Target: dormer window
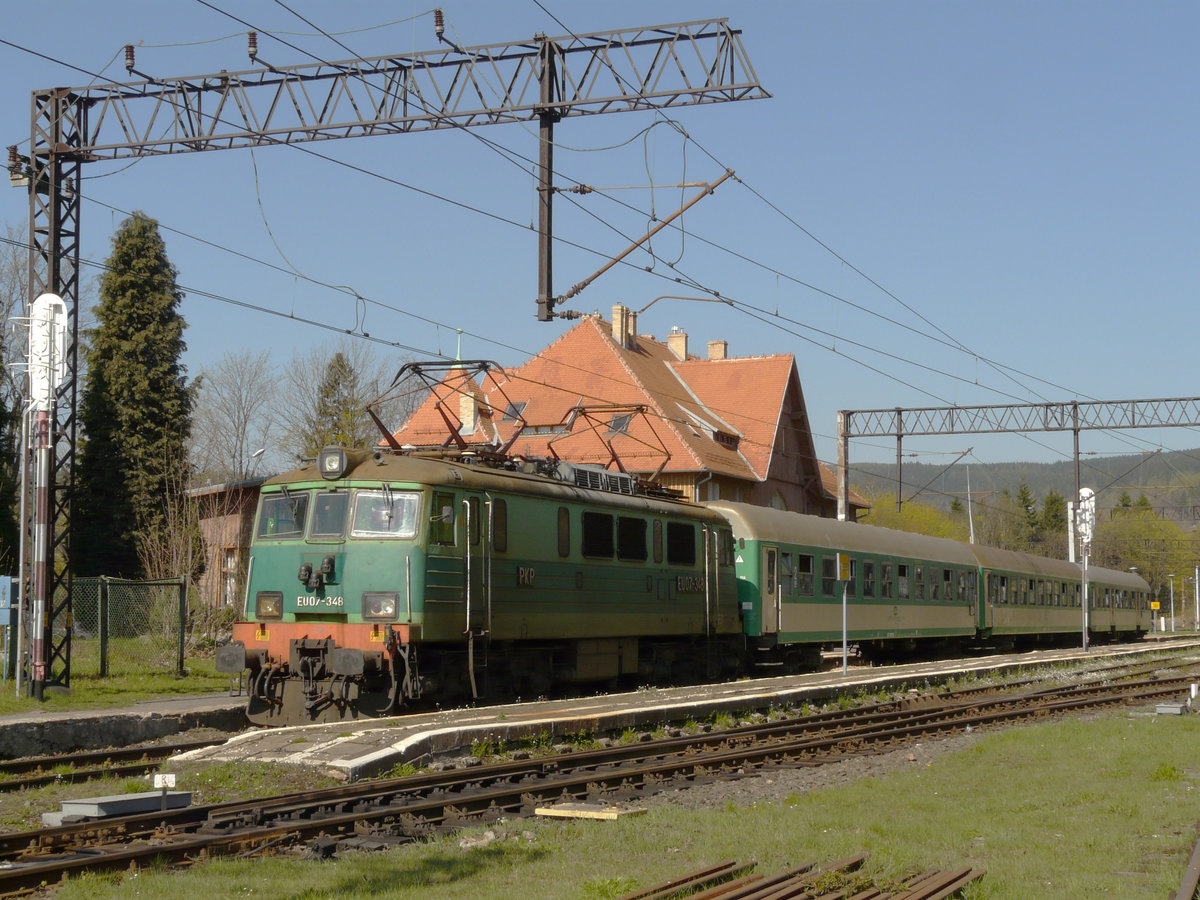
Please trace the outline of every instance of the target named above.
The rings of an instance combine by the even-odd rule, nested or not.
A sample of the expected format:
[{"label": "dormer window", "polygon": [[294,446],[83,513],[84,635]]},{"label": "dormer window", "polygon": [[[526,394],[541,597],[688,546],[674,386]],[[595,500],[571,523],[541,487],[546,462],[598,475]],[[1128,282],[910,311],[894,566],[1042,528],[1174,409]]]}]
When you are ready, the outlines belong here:
[{"label": "dormer window", "polygon": [[713,430],[713,439],[719,444],[733,451],[737,451],[740,441],[740,437],[732,434],[717,430]]},{"label": "dormer window", "polygon": [[516,421],[523,418],[523,411],[527,405],[527,401],[515,402],[510,401],[507,405],[503,417],[503,421]]},{"label": "dormer window", "polygon": [[627,433],[632,416],[629,412],[624,414],[615,414],[612,418],[609,431],[610,434]]}]

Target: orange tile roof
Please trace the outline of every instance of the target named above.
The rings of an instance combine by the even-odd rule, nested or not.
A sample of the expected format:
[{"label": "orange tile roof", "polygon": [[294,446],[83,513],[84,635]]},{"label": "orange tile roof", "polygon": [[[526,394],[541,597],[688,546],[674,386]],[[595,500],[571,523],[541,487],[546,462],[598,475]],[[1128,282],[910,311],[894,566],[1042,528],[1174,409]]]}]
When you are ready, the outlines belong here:
[{"label": "orange tile roof", "polygon": [[[640,334],[628,348],[613,337],[611,324],[596,316],[587,316],[530,360],[514,369],[489,372],[472,392],[492,406],[487,428],[468,438],[471,443],[502,442],[512,437],[518,422],[505,414],[509,403],[522,403],[526,428],[509,453],[545,457],[551,447],[561,458],[608,465],[612,457],[604,441],[610,441],[622,464],[633,473],[654,472],[669,454],[665,472],[710,472],[750,481],[766,480],[780,430],[793,425],[783,420],[790,389],[794,392],[793,413],[803,417],[805,430],[798,438],[818,483],[836,497],[836,478],[815,460],[795,362],[791,354],[707,361],[693,356],[681,361],[666,344]],[[447,428],[431,395],[393,435],[401,444],[440,445],[447,441]],[[610,432],[615,407],[642,406],[646,413],[630,417],[626,433]],[[587,421],[577,416],[569,435],[554,435],[554,426],[562,426],[578,407],[593,407],[592,420],[602,427],[586,429]],[[443,404],[457,414],[458,394],[447,400],[443,391]],[[714,432],[730,436],[722,441]]]}]

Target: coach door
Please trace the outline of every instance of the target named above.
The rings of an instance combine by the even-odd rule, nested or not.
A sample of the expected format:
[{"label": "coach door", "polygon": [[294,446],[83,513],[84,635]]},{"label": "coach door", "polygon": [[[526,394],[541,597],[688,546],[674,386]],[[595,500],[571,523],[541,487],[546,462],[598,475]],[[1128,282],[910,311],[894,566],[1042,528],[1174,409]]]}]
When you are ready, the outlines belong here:
[{"label": "coach door", "polygon": [[778,547],[764,546],[761,557],[762,570],[761,577],[761,607],[762,611],[761,632],[765,634],[774,634],[778,632],[780,623],[779,561]]}]

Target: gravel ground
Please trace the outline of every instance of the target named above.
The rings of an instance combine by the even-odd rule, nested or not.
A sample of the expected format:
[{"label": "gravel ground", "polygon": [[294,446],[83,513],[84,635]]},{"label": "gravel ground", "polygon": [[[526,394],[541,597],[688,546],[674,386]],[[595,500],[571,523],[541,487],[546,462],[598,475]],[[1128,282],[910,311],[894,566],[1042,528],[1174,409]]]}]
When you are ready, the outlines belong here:
[{"label": "gravel ground", "polygon": [[653,797],[643,799],[632,805],[665,804],[686,809],[722,808],[729,804],[744,808],[760,803],[778,802],[786,797],[846,784],[866,777],[878,777],[903,769],[924,767],[940,756],[969,748],[977,739],[977,734],[964,734],[933,741],[925,740],[893,750],[875,754],[852,756],[840,761],[812,767],[778,768],[739,778],[719,780],[679,790],[665,791]]}]

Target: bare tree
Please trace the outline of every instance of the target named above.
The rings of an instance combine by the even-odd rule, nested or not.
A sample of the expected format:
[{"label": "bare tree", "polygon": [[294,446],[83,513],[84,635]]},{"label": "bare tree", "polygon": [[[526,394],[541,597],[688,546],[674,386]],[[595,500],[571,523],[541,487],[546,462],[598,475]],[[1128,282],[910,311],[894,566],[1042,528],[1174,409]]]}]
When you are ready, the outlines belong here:
[{"label": "bare tree", "polygon": [[[311,455],[311,447],[317,438],[319,410],[328,405],[327,377],[338,354],[343,358],[334,369],[341,369],[344,363],[353,372],[355,385],[352,394],[344,394],[338,399],[346,408],[343,412],[353,420],[353,426],[346,429],[348,434],[367,435],[366,442],[370,446],[381,437],[365,411],[365,405],[382,395],[405,360],[399,357],[386,358],[366,342],[345,340],[294,354],[283,381],[282,392],[290,418],[286,425],[285,447],[299,459]],[[389,400],[375,410],[386,426],[396,428],[410,414],[418,399],[410,395]]]},{"label": "bare tree", "polygon": [[285,466],[277,447],[282,431],[282,418],[277,396],[279,379],[273,369],[268,351],[228,351],[216,364],[203,370],[200,377],[190,451],[196,483],[238,481],[274,466]]}]

